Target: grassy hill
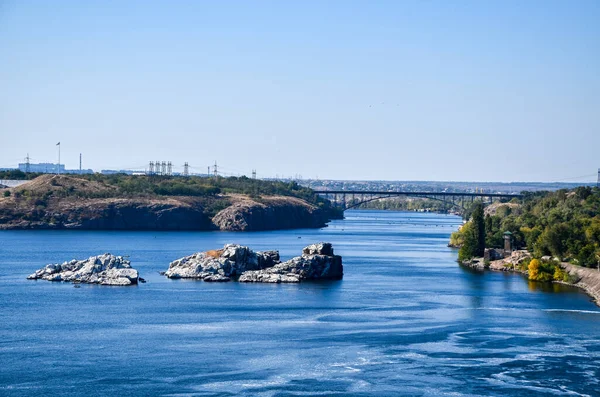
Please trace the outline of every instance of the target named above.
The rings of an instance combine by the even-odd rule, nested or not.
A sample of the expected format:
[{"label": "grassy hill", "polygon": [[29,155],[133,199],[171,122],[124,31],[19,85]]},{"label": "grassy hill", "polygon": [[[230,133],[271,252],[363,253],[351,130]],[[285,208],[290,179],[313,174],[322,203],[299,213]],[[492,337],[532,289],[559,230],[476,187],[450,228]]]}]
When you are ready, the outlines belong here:
[{"label": "grassy hill", "polygon": [[[294,182],[287,183],[256,180],[245,177],[235,178],[173,177],[118,175],[55,175],[43,174],[18,187],[5,190],[0,199],[0,223],[12,227],[65,227],[86,224],[95,219],[104,219],[102,225],[110,225],[110,218],[119,217],[123,219],[121,228],[152,228],[152,217],[161,222],[177,213],[177,221],[171,219],[167,228],[172,229],[185,222],[186,214],[196,219],[200,229],[207,229],[206,223],[221,211],[243,200],[247,212],[260,205],[261,209],[278,206],[281,215],[282,202],[286,202],[288,206],[301,206],[312,215],[317,214],[323,218],[332,219],[341,217],[342,213],[333,207],[329,201],[320,197],[310,189],[300,186]],[[303,224],[301,215],[296,214],[299,224]],[[290,200],[274,200],[276,196]],[[185,229],[194,229],[191,224]],[[140,217],[145,219],[140,225]],[[290,222],[282,224],[293,226]],[[137,219],[138,223],[131,221]],[[313,222],[308,224],[321,224]]]}]

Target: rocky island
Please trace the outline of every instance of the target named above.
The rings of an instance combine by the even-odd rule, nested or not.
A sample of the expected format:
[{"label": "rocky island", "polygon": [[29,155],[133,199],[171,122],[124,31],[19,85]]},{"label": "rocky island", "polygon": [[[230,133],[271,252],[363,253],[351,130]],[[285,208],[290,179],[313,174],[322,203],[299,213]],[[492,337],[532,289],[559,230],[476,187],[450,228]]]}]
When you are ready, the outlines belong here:
[{"label": "rocky island", "polygon": [[49,175],[45,174],[17,187],[3,190],[0,200],[0,229],[70,229],[93,230],[202,230],[251,231],[324,227],[329,220],[343,217],[343,213],[311,190],[293,183],[273,182],[246,178],[156,177],[144,175]]},{"label": "rocky island", "polygon": [[108,253],[103,255],[93,256],[83,260],[73,260],[59,264],[49,264],[28,276],[27,279],[35,280],[40,279],[50,281],[57,281],[119,286],[133,285],[138,283],[139,279],[138,271],[132,268],[129,260],[125,259],[121,256],[116,256]]},{"label": "rocky island", "polygon": [[256,252],[247,247],[234,244],[225,245],[223,249],[201,252],[181,258],[172,262],[165,274],[168,278],[191,278],[211,282],[223,282],[235,280],[242,282],[289,283],[297,283],[307,280],[332,279],[341,279],[343,275],[342,257],[334,255],[332,244],[328,243],[316,243],[303,248],[302,255],[281,263],[279,253],[275,251]]}]

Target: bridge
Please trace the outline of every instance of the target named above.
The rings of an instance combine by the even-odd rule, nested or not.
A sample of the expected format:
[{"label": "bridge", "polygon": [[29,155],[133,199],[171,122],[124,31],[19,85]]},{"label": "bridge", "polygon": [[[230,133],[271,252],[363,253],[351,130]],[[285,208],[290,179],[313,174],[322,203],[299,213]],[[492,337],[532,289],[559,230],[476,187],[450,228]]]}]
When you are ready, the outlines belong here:
[{"label": "bridge", "polygon": [[480,192],[476,193],[456,192],[397,191],[376,191],[354,190],[313,190],[318,194],[328,199],[345,210],[357,207],[365,203],[382,199],[396,197],[411,197],[431,199],[445,203],[457,208],[464,209],[464,204],[468,202],[472,202],[477,198],[481,198],[484,203],[490,203],[495,200],[504,199],[522,198],[522,194],[498,193],[488,193]]}]

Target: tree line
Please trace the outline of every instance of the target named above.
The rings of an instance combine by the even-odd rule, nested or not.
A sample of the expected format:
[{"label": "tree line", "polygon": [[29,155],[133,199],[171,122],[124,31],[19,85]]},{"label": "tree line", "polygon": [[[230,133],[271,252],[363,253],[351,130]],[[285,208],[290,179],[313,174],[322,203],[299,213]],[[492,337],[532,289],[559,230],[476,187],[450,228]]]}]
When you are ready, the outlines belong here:
[{"label": "tree line", "polygon": [[526,248],[536,258],[548,256],[582,266],[595,267],[600,259],[600,188],[579,187],[571,190],[561,190],[550,192],[523,193],[523,199],[513,199],[511,203],[519,205],[499,207],[494,215],[484,215],[483,206],[479,203],[474,207],[470,221],[451,237],[451,243],[461,246],[459,253],[459,260],[482,256],[485,248],[501,248],[503,244],[503,232],[511,232],[515,248]]}]

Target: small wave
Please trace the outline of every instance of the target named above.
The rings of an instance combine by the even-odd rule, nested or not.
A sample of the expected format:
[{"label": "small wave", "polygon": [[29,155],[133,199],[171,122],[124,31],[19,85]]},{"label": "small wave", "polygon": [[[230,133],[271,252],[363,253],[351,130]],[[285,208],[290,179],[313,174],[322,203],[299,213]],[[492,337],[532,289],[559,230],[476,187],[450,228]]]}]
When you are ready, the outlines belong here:
[{"label": "small wave", "polygon": [[582,310],[559,309],[543,309],[543,311],[548,312],[555,312],[574,313],[593,314],[600,315],[600,311]]}]

